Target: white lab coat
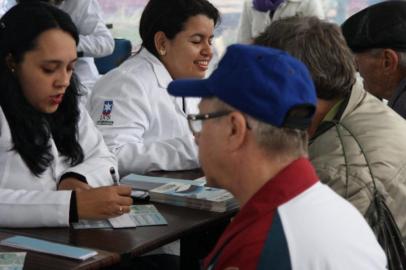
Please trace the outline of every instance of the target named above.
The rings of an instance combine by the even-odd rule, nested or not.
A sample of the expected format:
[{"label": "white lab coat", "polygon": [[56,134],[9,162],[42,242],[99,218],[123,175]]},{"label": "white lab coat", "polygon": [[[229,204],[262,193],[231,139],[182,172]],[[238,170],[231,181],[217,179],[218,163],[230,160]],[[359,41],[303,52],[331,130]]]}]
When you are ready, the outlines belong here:
[{"label": "white lab coat", "polygon": [[94,57],[98,58],[111,54],[114,49],[114,40],[109,30],[106,26],[102,15],[102,11],[97,0],[66,0],[60,4],[59,8],[68,13],[77,27],[79,32],[80,37],[77,50],[84,53],[84,57],[79,58],[75,68],[77,74],[82,84],[83,84],[91,91],[95,83],[99,79],[100,75],[94,62]]},{"label": "white lab coat", "polygon": [[118,157],[119,171],[122,176],[132,173],[143,173],[154,170],[177,170],[190,169],[198,167],[197,150],[193,136],[188,127],[186,116],[176,98],[168,94],[167,87],[172,80],[170,75],[162,63],[154,56],[145,49],[141,49],[140,53],[130,58],[118,67],[105,75],[96,84],[88,103],[88,111],[102,133],[109,148]]},{"label": "white lab coat", "polygon": [[78,138],[85,157],[83,162],[73,167],[64,161],[64,157],[60,155],[53,140],[51,140],[52,152],[54,156],[54,160],[49,168],[39,177],[34,176],[16,151],[10,150],[13,146],[9,125],[1,108],[0,109],[0,227],[30,227],[63,226],[69,226],[69,215],[71,191],[55,191],[61,176],[67,172],[74,172],[85,176],[88,184],[94,187],[112,185],[112,180],[108,170],[113,166],[117,168],[117,161],[115,157],[107,148],[100,134],[84,108],[81,109]]},{"label": "white lab coat", "polygon": [[[97,0],[65,0],[59,6],[59,8],[67,13],[71,16],[72,20],[78,29],[80,39],[77,49],[78,52],[83,52],[84,57],[79,57],[75,67],[75,71],[84,87],[82,89],[84,96],[83,102],[85,103],[89,93],[100,76],[94,61],[94,57],[98,58],[111,54],[114,49],[114,40],[102,17],[102,11]],[[1,16],[9,9],[16,4],[16,0],[5,0],[0,11]]]},{"label": "white lab coat", "polygon": [[239,24],[237,35],[237,42],[246,44],[251,43],[253,39],[263,32],[272,22],[284,18],[294,16],[315,16],[324,19],[323,3],[319,0],[287,0],[280,4],[274,13],[271,20],[270,12],[261,12],[254,9],[252,0],[245,0]]}]

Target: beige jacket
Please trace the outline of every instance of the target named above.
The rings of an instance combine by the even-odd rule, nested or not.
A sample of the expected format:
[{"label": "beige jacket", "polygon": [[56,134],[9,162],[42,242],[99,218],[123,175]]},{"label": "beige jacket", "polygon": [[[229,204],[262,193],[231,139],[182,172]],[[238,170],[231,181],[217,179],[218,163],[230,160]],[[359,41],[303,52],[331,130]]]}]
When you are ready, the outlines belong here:
[{"label": "beige jacket", "polygon": [[[354,135],[360,143],[371,166],[371,170],[377,183],[378,189],[384,195],[404,238],[406,234],[406,121],[395,112],[376,98],[363,90],[362,83],[358,83],[353,88],[349,102],[340,120]],[[343,144],[341,144],[336,127],[332,127],[314,140],[310,145],[309,150],[310,158],[321,180],[345,198],[347,174],[348,174],[348,188],[347,199],[364,215],[369,205],[373,188],[372,179],[364,157],[358,145],[352,136],[344,128],[339,128]],[[343,151],[343,145],[345,151],[349,170],[346,169]]]}]

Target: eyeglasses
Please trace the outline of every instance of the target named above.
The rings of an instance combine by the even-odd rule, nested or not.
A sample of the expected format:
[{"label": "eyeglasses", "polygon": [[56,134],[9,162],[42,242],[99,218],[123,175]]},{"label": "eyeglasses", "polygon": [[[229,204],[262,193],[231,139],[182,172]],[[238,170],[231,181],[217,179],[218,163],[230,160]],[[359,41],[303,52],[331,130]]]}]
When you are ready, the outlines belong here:
[{"label": "eyeglasses", "polygon": [[200,133],[202,129],[203,121],[224,116],[225,116],[231,113],[233,111],[218,111],[220,112],[215,112],[204,114],[189,114],[187,117],[189,127],[194,134]]}]

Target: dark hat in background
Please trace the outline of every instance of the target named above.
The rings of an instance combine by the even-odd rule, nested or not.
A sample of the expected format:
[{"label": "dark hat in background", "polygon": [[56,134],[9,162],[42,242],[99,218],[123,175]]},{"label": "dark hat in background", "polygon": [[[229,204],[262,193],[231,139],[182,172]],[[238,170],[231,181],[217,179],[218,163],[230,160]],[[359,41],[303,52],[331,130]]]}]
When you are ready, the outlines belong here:
[{"label": "dark hat in background", "polygon": [[390,48],[401,51],[406,51],[406,1],[399,0],[395,1],[386,1],[368,7],[351,16],[342,24],[341,28],[348,45],[352,51],[357,52],[375,48]]},{"label": "dark hat in background", "polygon": [[[245,113],[259,120],[277,127],[284,127],[300,129],[306,129],[311,121],[317,101],[315,89],[310,73],[304,64],[284,51],[271,48],[252,45],[230,45],[217,68],[209,78],[201,80],[176,80],[171,82],[168,87],[168,92],[174,96],[197,97],[216,97],[240,111]],[[309,109],[306,115],[294,116],[289,114],[291,110],[298,107]]]}]

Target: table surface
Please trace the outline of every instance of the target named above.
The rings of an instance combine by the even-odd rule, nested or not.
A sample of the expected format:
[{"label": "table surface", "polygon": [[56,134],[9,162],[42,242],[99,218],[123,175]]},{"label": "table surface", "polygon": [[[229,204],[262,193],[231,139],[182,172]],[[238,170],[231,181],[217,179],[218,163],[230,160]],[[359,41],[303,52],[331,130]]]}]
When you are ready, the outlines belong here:
[{"label": "table surface", "polygon": [[103,250],[119,254],[122,256],[130,255],[135,256],[141,255],[156,248],[209,227],[212,225],[230,218],[235,214],[236,210],[223,213],[218,213],[162,204],[154,203],[154,204],[167,221],[169,225],[140,227],[125,229],[84,229],[62,228],[17,229],[11,229],[3,228],[1,231],[19,235],[23,235],[70,245],[87,247],[89,248]]},{"label": "table surface", "polygon": [[[123,257],[139,256],[175,240],[190,237],[208,229],[217,224],[227,222],[238,210],[234,210],[223,213],[219,213],[176,206],[154,203],[154,204],[167,221],[169,225],[140,227],[125,229],[89,229],[55,228],[15,229],[1,228],[0,233],[11,235],[23,235],[65,244],[90,248],[100,251],[98,256],[84,262],[79,262],[50,255],[40,254],[33,252],[28,253],[27,261],[28,265],[36,265],[38,270],[43,263],[40,259],[45,259],[47,265],[57,266],[58,269],[96,269],[117,263]],[[195,179],[202,176],[201,170],[194,170],[192,171],[168,172],[153,172],[148,175],[177,178],[190,179]],[[68,268],[59,268],[60,264]],[[0,250],[5,249],[2,246]],[[47,266],[46,269],[52,269]]]},{"label": "table surface", "polygon": [[[118,254],[100,250],[97,250],[98,254],[84,261],[81,261],[62,257],[30,251],[27,251],[24,264],[24,270],[38,269],[57,270],[74,269],[83,270],[94,269],[98,269],[109,266],[120,262],[120,257]],[[0,246],[0,252],[24,252],[22,250],[10,247]],[[14,234],[4,232],[0,232],[0,240],[13,236]]]}]

